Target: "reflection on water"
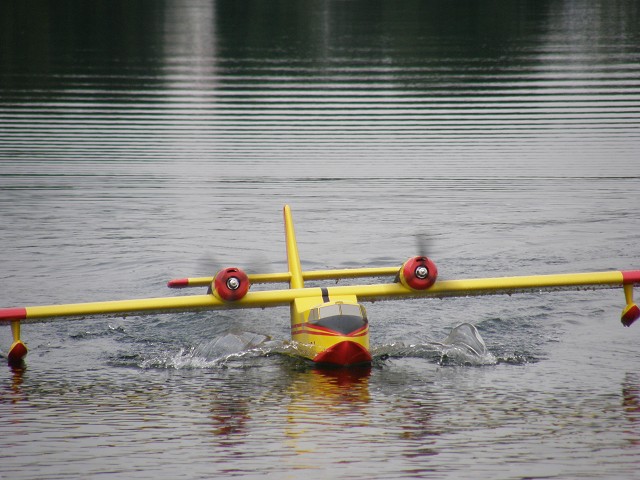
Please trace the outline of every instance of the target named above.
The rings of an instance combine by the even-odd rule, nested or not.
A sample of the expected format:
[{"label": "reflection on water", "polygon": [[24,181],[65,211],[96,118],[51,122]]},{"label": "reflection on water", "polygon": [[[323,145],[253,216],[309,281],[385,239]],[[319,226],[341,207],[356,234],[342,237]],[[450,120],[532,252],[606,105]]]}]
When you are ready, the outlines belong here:
[{"label": "reflection on water", "polygon": [[633,446],[640,446],[640,377],[634,373],[627,373],[622,388],[622,403],[629,425],[628,429],[625,431],[628,442]]},{"label": "reflection on water", "polygon": [[[163,0],[151,2],[57,0],[0,2],[0,307],[165,295],[168,278],[213,274],[198,263],[203,257],[255,268],[259,256],[272,272],[283,269],[281,205],[292,203],[304,268],[393,265],[416,253],[415,232],[427,232],[435,238],[433,254],[443,278],[637,268],[640,190],[637,154],[640,148],[640,7],[634,0],[453,1]],[[634,478],[637,468],[637,329],[621,329],[617,316],[625,298],[620,291],[606,291],[416,302],[379,302],[368,307],[376,362],[371,371],[317,371],[291,357],[287,309],[91,319],[24,325],[23,334],[31,351],[25,368],[0,369],[1,476],[14,478],[123,477],[326,477],[376,478],[457,477]],[[457,324],[476,324],[479,338],[468,329],[465,345],[439,343]],[[9,336],[0,330],[0,349],[7,350]]]},{"label": "reflection on water", "polygon": [[[5,384],[1,390],[0,388],[0,403],[17,403],[28,400],[28,398],[22,388],[24,374],[26,369],[26,365],[17,366],[13,365],[8,367],[12,375],[10,376],[11,380]],[[3,362],[4,358],[2,358]]]},{"label": "reflection on water", "polygon": [[[370,424],[365,406],[370,402],[368,379],[371,373],[370,368],[341,369],[312,369],[301,372],[293,376],[291,384],[287,390],[287,395],[290,399],[287,408],[287,424],[284,431],[289,440],[289,446],[300,454],[309,453],[309,448],[320,448],[331,442],[331,438],[336,438],[338,431],[349,431],[348,435],[357,435],[357,429]],[[349,441],[344,436],[341,441]]]},{"label": "reflection on water", "polygon": [[381,1],[375,9],[367,2],[270,2],[196,2],[169,1],[134,7],[122,2],[94,2],[95,8],[70,0],[47,5],[38,16],[29,16],[31,27],[22,30],[27,7],[3,6],[0,87],[3,91],[0,159],[30,161],[147,161],[214,163],[216,174],[233,175],[232,161],[273,174],[267,163],[278,160],[290,173],[301,173],[321,159],[325,171],[354,174],[365,165],[387,175],[394,172],[372,160],[392,157],[401,165],[444,174],[456,167],[477,175],[483,172],[533,174],[543,165],[553,166],[555,174],[599,175],[607,172],[599,160],[604,153],[618,169],[633,168],[640,116],[638,10],[633,1],[599,2],[407,2],[392,7]]}]

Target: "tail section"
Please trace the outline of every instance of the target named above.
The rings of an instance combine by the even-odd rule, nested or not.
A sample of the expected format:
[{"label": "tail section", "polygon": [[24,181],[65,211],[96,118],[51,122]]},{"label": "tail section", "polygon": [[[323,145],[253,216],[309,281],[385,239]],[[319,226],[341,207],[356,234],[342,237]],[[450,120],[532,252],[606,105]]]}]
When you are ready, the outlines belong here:
[{"label": "tail section", "polygon": [[303,288],[304,284],[301,265],[297,245],[290,206],[286,205],[284,207],[284,216],[285,228],[286,244],[288,264],[289,272],[291,273],[290,288]]}]

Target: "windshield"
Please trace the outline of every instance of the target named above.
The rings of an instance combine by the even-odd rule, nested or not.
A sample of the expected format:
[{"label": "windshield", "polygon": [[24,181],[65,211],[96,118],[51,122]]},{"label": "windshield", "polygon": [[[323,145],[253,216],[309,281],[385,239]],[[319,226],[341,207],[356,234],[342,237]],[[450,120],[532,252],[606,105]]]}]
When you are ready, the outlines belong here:
[{"label": "windshield", "polygon": [[358,304],[354,304],[334,303],[336,304],[323,305],[315,308],[310,311],[309,318],[310,322],[316,321],[325,318],[343,315],[352,316],[357,316],[366,319],[366,313],[363,307]]},{"label": "windshield", "polygon": [[336,303],[315,308],[310,311],[309,318],[309,322],[315,325],[329,329],[341,334],[346,335],[361,329],[367,325],[366,313],[365,309],[361,305]]}]

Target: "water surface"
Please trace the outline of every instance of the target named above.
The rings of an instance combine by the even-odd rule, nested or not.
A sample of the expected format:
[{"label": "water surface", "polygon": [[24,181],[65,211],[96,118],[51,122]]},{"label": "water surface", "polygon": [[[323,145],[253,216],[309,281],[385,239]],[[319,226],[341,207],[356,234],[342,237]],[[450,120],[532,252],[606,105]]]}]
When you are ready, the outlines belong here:
[{"label": "water surface", "polygon": [[[280,271],[286,267],[281,207],[292,205],[303,268],[395,265],[417,252],[416,234],[427,234],[442,278],[454,278],[639,268],[640,182],[640,17],[634,1],[459,1],[455,2],[231,1],[84,2],[79,1],[2,3],[0,15],[0,299],[1,307],[169,295],[167,279],[212,274],[216,267],[239,264],[250,270]],[[25,368],[0,372],[1,476],[16,478],[84,478],[107,474],[115,478],[590,478],[637,478],[640,430],[639,329],[620,326],[623,292],[615,290],[368,304],[375,364],[368,370],[318,370],[296,358],[289,339],[288,309],[65,320],[22,327],[30,351]],[[454,354],[440,345],[454,326],[467,322],[476,325],[487,347],[487,355],[477,359]],[[11,343],[6,326],[0,340],[4,352]]]}]

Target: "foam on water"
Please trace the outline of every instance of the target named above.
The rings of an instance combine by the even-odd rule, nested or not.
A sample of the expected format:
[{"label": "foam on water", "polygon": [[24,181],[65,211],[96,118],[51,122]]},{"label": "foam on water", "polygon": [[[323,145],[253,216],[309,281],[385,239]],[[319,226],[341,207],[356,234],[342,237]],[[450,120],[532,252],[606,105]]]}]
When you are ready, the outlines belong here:
[{"label": "foam on water", "polygon": [[[272,340],[267,336],[251,332],[237,332],[225,334],[190,347],[175,349],[165,347],[158,351],[149,351],[144,356],[134,355],[137,366],[144,369],[153,368],[182,369],[200,369],[242,367],[250,366],[256,359],[276,356],[284,356],[296,359],[303,363],[311,365],[299,352],[299,346],[296,342]],[[440,365],[476,366],[497,364],[498,360],[488,349],[475,326],[466,323],[454,327],[448,337],[441,342],[431,342],[407,345],[400,343],[389,345],[374,346],[371,350],[374,366],[382,367],[388,358],[426,358]],[[131,355],[121,354],[121,361],[131,360]]]},{"label": "foam on water", "polygon": [[487,348],[475,325],[465,323],[452,328],[450,333],[442,342],[432,341],[415,344],[406,344],[402,342],[378,346],[372,349],[375,358],[383,360],[387,358],[425,358],[442,365],[461,365],[471,366],[492,365],[496,364],[498,360]]}]

